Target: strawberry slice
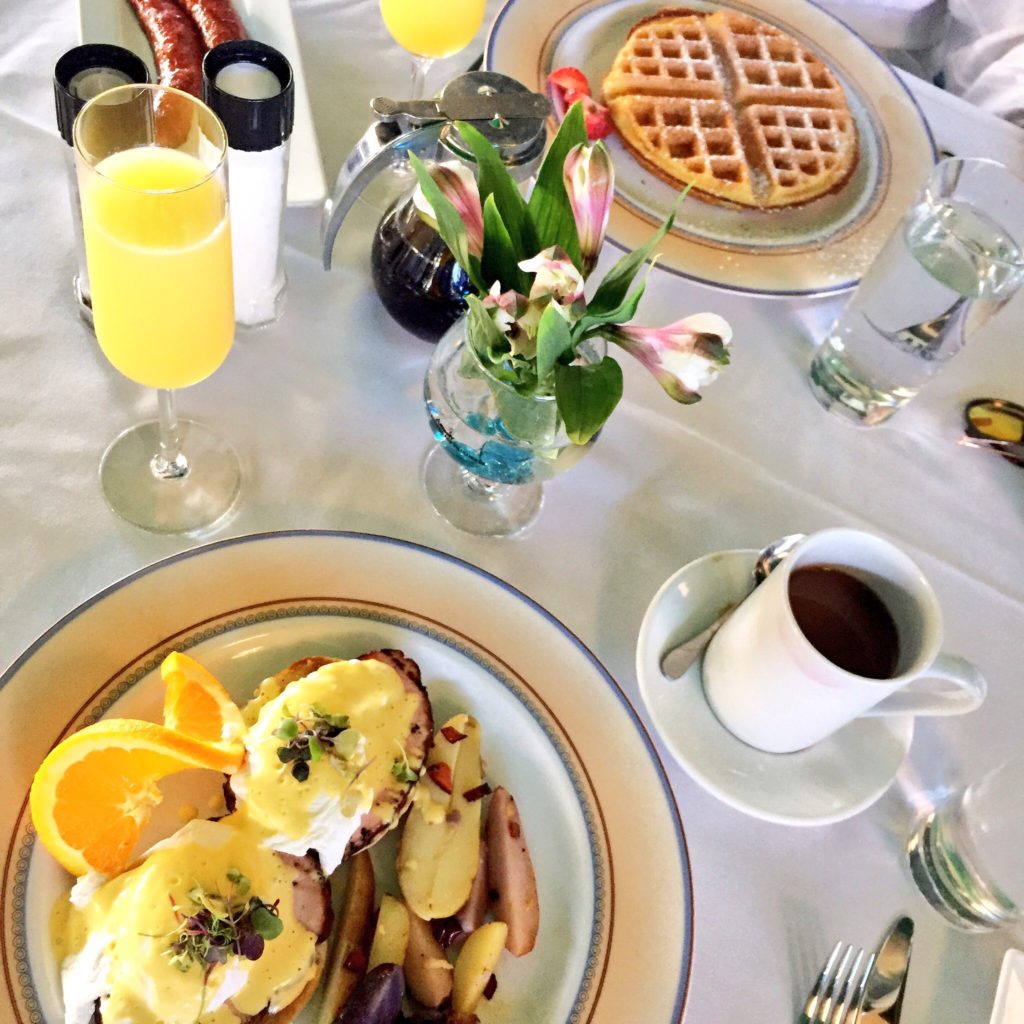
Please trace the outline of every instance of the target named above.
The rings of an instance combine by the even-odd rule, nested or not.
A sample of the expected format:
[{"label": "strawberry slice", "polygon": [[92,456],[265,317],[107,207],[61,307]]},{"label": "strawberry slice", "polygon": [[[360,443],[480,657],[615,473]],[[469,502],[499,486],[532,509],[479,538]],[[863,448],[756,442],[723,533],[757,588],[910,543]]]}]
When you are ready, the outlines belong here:
[{"label": "strawberry slice", "polygon": [[551,72],[547,78],[546,90],[556,120],[560,122],[571,105],[576,101],[590,96],[590,88],[586,76],[577,67],[565,66]]},{"label": "strawberry slice", "polygon": [[610,134],[613,126],[607,108],[592,99],[589,82],[581,70],[572,66],[564,66],[552,71],[547,78],[547,93],[556,120],[561,121],[570,107],[577,101],[582,102],[587,136],[590,141],[596,141]]},{"label": "strawberry slice", "polygon": [[583,106],[586,134],[591,142],[607,137],[613,130],[613,125],[608,108],[598,103],[589,97],[584,97]]}]

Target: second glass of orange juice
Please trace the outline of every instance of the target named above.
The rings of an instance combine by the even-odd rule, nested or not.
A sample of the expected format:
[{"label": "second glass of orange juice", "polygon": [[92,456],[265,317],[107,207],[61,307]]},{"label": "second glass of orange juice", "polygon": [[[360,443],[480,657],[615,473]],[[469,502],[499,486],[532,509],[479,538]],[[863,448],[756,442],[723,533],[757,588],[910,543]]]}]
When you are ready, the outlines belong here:
[{"label": "second glass of orange juice", "polygon": [[396,42],[413,56],[412,99],[421,98],[425,75],[433,60],[453,55],[467,46],[472,40],[482,24],[486,0],[441,0],[435,3],[422,0],[380,0],[381,13],[386,27]]},{"label": "second glass of orange juice", "polygon": [[119,515],[149,530],[170,533],[192,532],[211,525],[234,505],[240,486],[239,462],[233,448],[203,425],[176,419],[173,392],[210,377],[228,355],[235,331],[225,158],[227,142],[221,123],[207,107],[192,96],[157,85],[127,85],[101,94],[80,111],[74,129],[86,253],[92,291],[96,337],[105,356],[117,370],[134,382],[158,390],[160,418],[126,430],[108,448],[101,465],[101,481],[107,502]]}]

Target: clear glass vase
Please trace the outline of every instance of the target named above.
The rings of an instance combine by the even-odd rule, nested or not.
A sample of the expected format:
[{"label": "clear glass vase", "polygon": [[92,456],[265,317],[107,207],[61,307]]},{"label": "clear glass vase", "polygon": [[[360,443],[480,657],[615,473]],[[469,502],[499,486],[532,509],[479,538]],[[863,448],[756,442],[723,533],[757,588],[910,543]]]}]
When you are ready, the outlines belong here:
[{"label": "clear glass vase", "polygon": [[[456,528],[476,535],[507,536],[520,532],[535,521],[543,504],[543,482],[573,466],[595,443],[597,435],[584,445],[574,444],[566,434],[553,394],[520,395],[514,388],[491,375],[478,358],[466,337],[467,321],[462,317],[441,338],[429,363],[424,386],[426,409],[436,444],[429,452],[423,466],[423,485],[436,511]],[[579,363],[599,363],[606,353],[603,340],[588,341],[579,349]]]}]

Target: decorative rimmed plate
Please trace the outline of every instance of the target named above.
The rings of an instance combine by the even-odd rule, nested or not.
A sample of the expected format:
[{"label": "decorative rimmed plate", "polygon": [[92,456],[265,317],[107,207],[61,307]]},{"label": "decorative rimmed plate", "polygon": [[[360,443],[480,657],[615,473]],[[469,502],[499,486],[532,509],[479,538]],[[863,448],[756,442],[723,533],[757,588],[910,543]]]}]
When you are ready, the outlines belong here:
[{"label": "decorative rimmed plate", "polygon": [[542,608],[496,578],[451,556],[400,541],[358,533],[294,532],[251,536],[211,544],[157,563],[98,594],[55,625],[0,678],[0,715],[5,783],[0,801],[0,835],[4,843],[0,945],[7,997],[0,1001],[0,1023],[43,1024],[61,1019],[57,965],[49,944],[49,911],[69,879],[35,840],[25,806],[32,773],[52,744],[72,730],[105,715],[157,718],[162,704],[158,665],[169,649],[186,650],[210,668],[242,700],[260,679],[305,654],[349,656],[378,647],[399,647],[419,662],[438,717],[463,707],[480,719],[488,774],[516,794],[536,865],[543,917],[538,945],[529,957],[503,959],[499,990],[482,1015],[485,1024],[519,1024],[524,1021],[618,1024],[632,1018],[641,992],[645,1024],[681,1021],[691,959],[692,893],[685,839],[664,771],[638,718],[619,688],[581,642]]},{"label": "decorative rimmed plate", "polygon": [[[289,204],[307,205],[320,203],[326,198],[327,188],[290,3],[273,0],[234,0],[235,6],[252,38],[276,48],[286,56],[294,71],[295,117],[289,153],[287,200]],[[103,42],[123,46],[137,54],[148,63],[153,76],[153,59],[149,44],[129,4],[124,0],[79,0],[80,37],[83,43]]]},{"label": "decorative rimmed plate", "polygon": [[[661,244],[659,265],[678,274],[730,290],[773,295],[814,295],[853,288],[899,221],[937,157],[931,134],[913,98],[888,64],[842,22],[806,0],[738,0],[728,6],[771,23],[810,46],[830,65],[842,82],[859,131],[860,157],[851,180],[839,191],[801,207],[772,211],[730,209],[689,198],[682,205],[673,231]],[[508,0],[492,27],[485,49],[485,66],[542,91],[549,71],[566,64],[580,67],[588,77],[595,96],[600,97],[600,84],[633,23],[673,3],[651,0]],[[608,141],[617,171],[616,194],[607,236],[620,247],[632,249],[647,240],[675,203],[679,192],[636,162],[613,134]],[[722,6],[705,0],[686,0],[689,9],[712,10]]]},{"label": "decorative rimmed plate", "polygon": [[665,653],[710,625],[727,606],[739,604],[752,589],[752,571],[758,551],[738,550],[709,554],[682,567],[663,584],[649,606],[639,632],[636,663],[641,695],[661,738],[680,766],[696,781],[725,804],[752,816],[784,825],[807,826],[829,824],[855,815],[875,802],[891,784],[910,747],[913,735],[913,716],[861,717],[808,749],[788,754],[773,754],[755,749],[735,737],[718,721],[705,698],[699,660],[680,679],[666,679],[659,667]]}]

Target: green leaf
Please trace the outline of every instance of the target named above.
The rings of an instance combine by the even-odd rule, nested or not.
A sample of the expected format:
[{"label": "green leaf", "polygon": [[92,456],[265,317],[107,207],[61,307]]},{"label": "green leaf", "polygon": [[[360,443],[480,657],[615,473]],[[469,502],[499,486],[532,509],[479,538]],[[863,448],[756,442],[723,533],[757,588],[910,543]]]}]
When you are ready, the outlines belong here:
[{"label": "green leaf", "polygon": [[566,251],[578,269],[582,270],[582,260],[577,228],[563,180],[563,170],[566,157],[574,146],[587,143],[587,139],[582,104],[578,101],[570,107],[541,165],[528,205],[530,216],[535,227],[538,241],[537,252],[558,244]]},{"label": "green leaf", "polygon": [[251,911],[250,920],[253,931],[266,940],[272,940],[279,936],[283,929],[283,921],[264,904],[260,902]]},{"label": "green leaf", "polygon": [[251,881],[235,867],[228,871],[228,879],[234,885],[234,897],[244,897],[249,891],[251,887]]},{"label": "green leaf", "polygon": [[[493,196],[496,208],[521,259],[529,258],[539,251],[538,238],[526,204],[517,186],[492,145],[477,129],[467,122],[456,122],[456,126],[461,137],[471,149],[478,168],[478,186],[482,204]],[[486,221],[484,252],[486,258],[490,240],[486,235]]]},{"label": "green leaf", "polygon": [[324,748],[316,736],[310,734],[308,741],[308,747],[311,760],[315,762],[321,760],[324,754]]},{"label": "green leaf", "polygon": [[392,775],[401,783],[411,783],[417,781],[418,777],[417,773],[411,768],[407,761],[397,760],[393,764],[391,770]]},{"label": "green leaf", "polygon": [[439,234],[457,261],[467,273],[475,287],[485,291],[479,271],[479,260],[469,255],[467,234],[463,221],[454,205],[445,196],[430,174],[423,162],[413,153],[408,154],[424,194],[434,212]]},{"label": "green leaf", "polygon": [[585,444],[601,429],[622,397],[623,389],[623,378],[621,368],[615,360],[607,356],[598,365],[555,365],[556,398],[559,412],[563,420],[568,435],[574,444]]},{"label": "green leaf", "polygon": [[296,738],[298,734],[298,722],[293,718],[283,718],[275,733],[276,737],[285,741],[289,741]]},{"label": "green leaf", "polygon": [[518,266],[518,260],[515,247],[497,206],[494,194],[490,194],[484,202],[483,210],[485,241],[481,271],[485,284],[489,287],[495,281],[500,282],[502,291],[513,289],[521,293],[529,290],[529,283],[526,275]]},{"label": "green leaf", "polygon": [[334,752],[337,756],[344,760],[348,760],[352,758],[358,748],[361,739],[361,735],[357,730],[351,729],[347,729],[332,740]]},{"label": "green leaf", "polygon": [[599,315],[615,310],[623,304],[635,276],[654,248],[664,237],[672,227],[679,205],[685,198],[691,186],[687,186],[680,195],[673,209],[663,223],[647,243],[632,252],[625,255],[615,264],[602,281],[588,306],[588,314]]},{"label": "green leaf", "polygon": [[641,282],[627,298],[618,306],[603,313],[592,314],[590,307],[578,322],[578,332],[581,337],[586,336],[588,331],[597,326],[628,323],[635,315],[640,301],[645,291],[646,282]]},{"label": "green leaf", "polygon": [[467,324],[467,334],[469,342],[482,362],[492,374],[500,379],[511,380],[515,375],[504,369],[501,365],[510,348],[507,338],[494,321],[478,296],[466,295],[468,309]]},{"label": "green leaf", "polygon": [[537,345],[537,381],[543,381],[552,370],[560,356],[571,349],[573,345],[573,338],[568,324],[555,303],[551,301],[545,309],[538,324]]}]

